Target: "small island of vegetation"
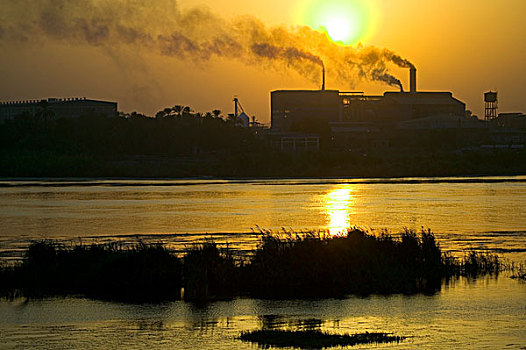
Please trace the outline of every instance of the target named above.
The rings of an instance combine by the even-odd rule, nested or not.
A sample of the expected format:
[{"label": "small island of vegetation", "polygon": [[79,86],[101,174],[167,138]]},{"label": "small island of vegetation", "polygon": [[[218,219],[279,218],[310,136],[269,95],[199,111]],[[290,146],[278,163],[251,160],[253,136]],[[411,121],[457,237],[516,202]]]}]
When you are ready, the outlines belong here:
[{"label": "small island of vegetation", "polygon": [[65,246],[53,241],[32,242],[20,263],[0,268],[0,292],[5,297],[40,298],[50,296],[78,295],[98,299],[131,302],[157,302],[181,299],[196,302],[233,298],[239,296],[280,299],[304,298],[342,297],[346,295],[434,293],[440,290],[442,280],[462,276],[474,276],[498,273],[504,267],[497,256],[470,251],[461,260],[442,252],[431,231],[422,231],[419,235],[412,231],[405,231],[398,238],[388,234],[374,235],[354,228],[341,236],[331,236],[322,232],[290,233],[284,236],[262,231],[261,241],[255,252],[249,257],[235,256],[229,249],[220,249],[213,241],[206,241],[189,249],[184,255],[178,256],[161,244],[145,244],[141,242],[130,248],[115,244]]},{"label": "small island of vegetation", "polygon": [[243,341],[252,342],[264,347],[272,346],[277,347],[290,347],[306,349],[319,349],[340,346],[352,346],[362,344],[398,343],[406,338],[404,337],[391,335],[387,333],[381,333],[369,332],[354,334],[331,334],[317,330],[296,331],[282,330],[255,330],[257,331],[245,332],[238,338]]}]

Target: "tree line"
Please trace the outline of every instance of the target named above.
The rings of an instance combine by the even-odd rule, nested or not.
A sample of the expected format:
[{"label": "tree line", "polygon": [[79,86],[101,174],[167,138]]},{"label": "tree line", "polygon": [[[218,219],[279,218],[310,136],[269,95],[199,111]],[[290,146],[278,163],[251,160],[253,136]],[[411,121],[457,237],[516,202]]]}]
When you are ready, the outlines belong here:
[{"label": "tree line", "polygon": [[245,153],[264,146],[263,142],[257,139],[249,129],[238,126],[233,116],[224,117],[219,109],[204,113],[194,112],[190,107],[177,105],[161,110],[151,117],[136,112],[119,114],[115,116],[109,116],[92,113],[76,118],[55,118],[53,111],[47,106],[41,105],[35,115],[24,113],[12,119],[6,120],[0,125],[0,149],[5,150],[47,150],[63,154],[126,155],[155,155],[166,156],[191,155],[224,152]]}]

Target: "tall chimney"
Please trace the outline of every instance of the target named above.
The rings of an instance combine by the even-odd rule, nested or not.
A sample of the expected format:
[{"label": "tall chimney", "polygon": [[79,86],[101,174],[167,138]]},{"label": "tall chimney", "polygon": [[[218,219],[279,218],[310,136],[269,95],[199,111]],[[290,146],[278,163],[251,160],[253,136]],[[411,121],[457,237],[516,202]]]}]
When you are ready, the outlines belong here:
[{"label": "tall chimney", "polygon": [[322,69],[322,86],[321,90],[325,90],[325,68],[323,64]]},{"label": "tall chimney", "polygon": [[238,115],[238,99],[236,96],[233,100],[234,104],[234,116],[237,117]]},{"label": "tall chimney", "polygon": [[415,67],[411,67],[410,70],[410,91],[411,93],[415,93],[417,90],[417,86],[416,88],[417,83],[416,76],[416,69]]}]

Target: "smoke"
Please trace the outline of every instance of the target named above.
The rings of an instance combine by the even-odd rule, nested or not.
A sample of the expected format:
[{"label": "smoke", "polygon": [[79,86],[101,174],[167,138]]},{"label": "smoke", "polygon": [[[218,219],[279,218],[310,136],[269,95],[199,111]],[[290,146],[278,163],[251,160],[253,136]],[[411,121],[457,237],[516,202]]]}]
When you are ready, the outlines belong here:
[{"label": "smoke", "polygon": [[406,59],[403,58],[389,50],[385,49],[383,51],[384,56],[389,60],[397,65],[402,68],[415,68],[415,67],[411,62]]},{"label": "smoke", "polygon": [[20,42],[22,38],[39,41],[52,40],[77,45],[86,45],[114,50],[124,47],[131,48],[139,55],[156,54],[199,63],[206,62],[214,58],[223,58],[240,61],[245,64],[266,67],[277,70],[283,70],[283,65],[313,82],[319,83],[321,71],[318,66],[326,66],[328,77],[337,83],[352,87],[358,79],[378,81],[395,86],[402,85],[389,71],[390,63],[405,68],[414,67],[410,62],[389,50],[370,47],[352,47],[335,44],[326,34],[307,27],[268,27],[256,18],[248,16],[227,20],[216,15],[203,6],[182,10],[174,0],[9,0],[2,5],[4,14],[0,18],[0,42]]},{"label": "smoke", "polygon": [[403,87],[401,81],[395,77],[387,73],[386,73],[381,70],[374,70],[372,73],[372,77],[374,80],[384,82],[391,86],[398,86],[403,93]]},{"label": "smoke", "polygon": [[290,63],[293,63],[297,61],[305,60],[319,65],[323,68],[323,62],[320,57],[308,52],[303,51],[294,47],[288,47],[284,48],[273,46],[267,43],[256,43],[251,46],[251,51],[258,56],[267,58],[272,59],[282,59]]}]

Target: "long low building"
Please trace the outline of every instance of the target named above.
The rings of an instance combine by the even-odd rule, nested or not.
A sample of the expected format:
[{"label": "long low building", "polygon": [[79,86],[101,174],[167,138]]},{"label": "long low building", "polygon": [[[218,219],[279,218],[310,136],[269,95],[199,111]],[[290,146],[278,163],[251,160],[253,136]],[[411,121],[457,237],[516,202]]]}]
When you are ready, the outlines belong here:
[{"label": "long low building", "polygon": [[86,115],[95,114],[113,116],[117,114],[117,102],[112,102],[84,98],[51,98],[39,100],[14,101],[6,102],[0,102],[0,121],[11,119],[24,114],[36,115],[46,106],[49,110],[53,111],[55,118],[74,118]]},{"label": "long low building", "polygon": [[313,125],[320,121],[331,123],[373,123],[379,126],[393,127],[401,122],[440,115],[465,118],[465,104],[452,96],[451,92],[387,92],[382,96],[368,96],[361,93],[347,93],[334,90],[280,90],[271,92],[271,116],[272,130],[278,132],[305,131],[305,124]]}]

